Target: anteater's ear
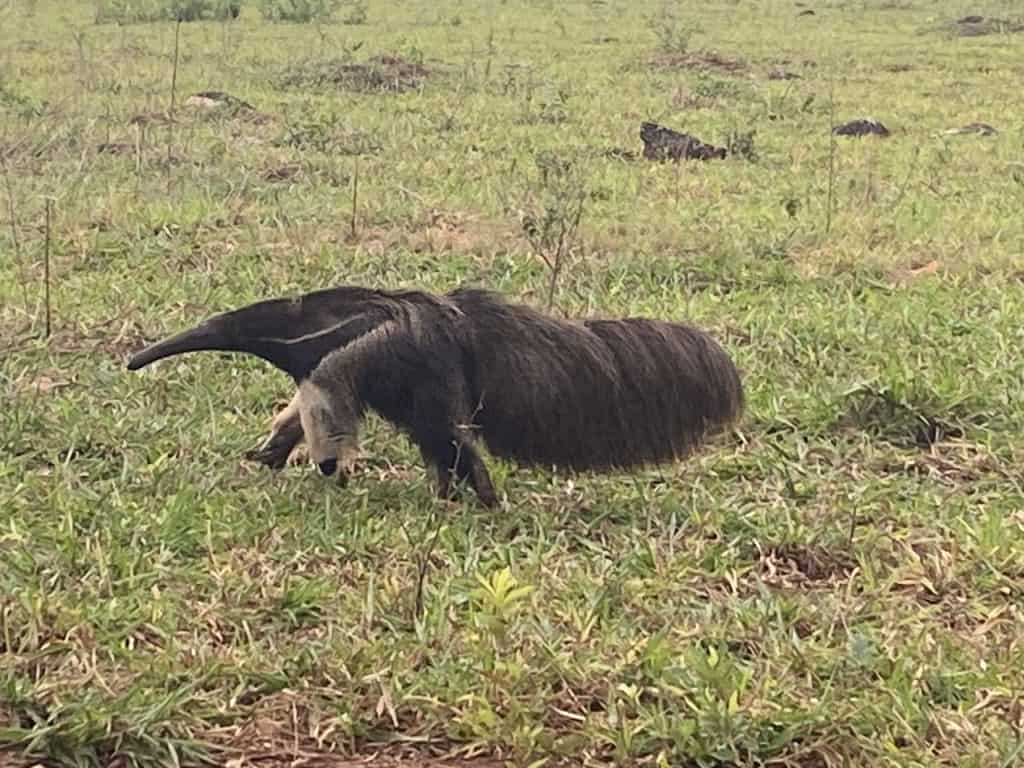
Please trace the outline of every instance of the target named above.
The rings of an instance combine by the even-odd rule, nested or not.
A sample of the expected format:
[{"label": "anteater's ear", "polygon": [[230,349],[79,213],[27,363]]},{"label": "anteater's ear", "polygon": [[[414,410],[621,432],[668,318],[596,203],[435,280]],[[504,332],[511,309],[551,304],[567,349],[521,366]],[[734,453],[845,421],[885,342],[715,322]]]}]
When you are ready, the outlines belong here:
[{"label": "anteater's ear", "polygon": [[303,380],[331,352],[348,344],[391,319],[392,315],[386,303],[366,300],[368,292],[363,289],[342,287],[291,298],[272,299],[213,316],[199,325],[153,344],[134,355],[128,362],[128,369],[136,370],[164,358],[184,353],[207,350],[238,352],[256,355],[292,376],[297,382]]}]

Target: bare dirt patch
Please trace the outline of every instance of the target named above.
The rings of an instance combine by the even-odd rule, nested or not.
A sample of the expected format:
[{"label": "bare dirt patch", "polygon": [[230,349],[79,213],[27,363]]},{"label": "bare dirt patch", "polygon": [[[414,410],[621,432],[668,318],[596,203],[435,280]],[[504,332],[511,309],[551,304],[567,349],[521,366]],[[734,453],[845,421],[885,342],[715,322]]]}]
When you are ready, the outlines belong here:
[{"label": "bare dirt patch", "polygon": [[54,352],[63,354],[86,353],[91,354],[101,352],[120,359],[144,344],[144,336],[141,328],[133,321],[126,321],[115,319],[104,325],[84,331],[75,329],[63,329],[55,332],[48,343]]},{"label": "bare dirt patch", "polygon": [[39,174],[44,165],[72,151],[78,154],[86,145],[82,144],[81,135],[55,130],[48,133],[27,133],[12,141],[0,140],[0,163],[6,165],[8,173]]},{"label": "bare dirt patch", "polygon": [[359,93],[400,93],[421,88],[432,73],[421,63],[392,55],[380,55],[360,64],[345,60],[332,60],[308,62],[287,69],[279,78],[279,85],[286,88],[314,88],[331,87]]},{"label": "bare dirt patch", "polygon": [[282,135],[273,141],[273,146],[290,148],[302,151],[316,151],[329,153],[333,156],[347,156],[352,157],[380,153],[383,148],[380,142],[372,133],[336,124],[332,121],[313,119],[293,122],[287,125]]},{"label": "bare dirt patch", "polygon": [[886,461],[871,469],[883,474],[904,474],[926,478],[951,487],[995,477],[1008,480],[1019,479],[1019,473],[980,446],[967,442],[956,441],[935,444],[925,453],[916,454],[898,462]]},{"label": "bare dirt patch", "polygon": [[[332,734],[328,714],[298,693],[285,690],[252,700],[249,716],[235,724],[211,730],[201,735],[231,766],[329,766],[333,768],[352,768],[370,765],[391,768],[498,768],[505,763],[488,755],[471,754],[458,750],[458,745],[442,741],[408,745],[366,743],[354,744],[339,734]],[[376,706],[382,729],[402,728],[401,716],[387,696],[382,695]]]},{"label": "bare dirt patch", "polygon": [[638,155],[635,151],[619,148],[609,148],[611,149],[602,150],[600,154],[603,158],[622,160],[628,162],[638,160]]},{"label": "bare dirt patch", "polygon": [[220,91],[203,91],[192,95],[186,100],[185,105],[204,114],[215,117],[224,117],[235,118],[249,122],[260,124],[268,122],[270,117],[260,112],[250,104],[230,94]]},{"label": "bare dirt patch", "polygon": [[133,155],[136,151],[135,145],[122,142],[105,142],[97,145],[96,150],[97,154],[108,154],[118,156]]},{"label": "bare dirt patch", "polygon": [[129,124],[133,126],[145,127],[151,125],[168,125],[172,123],[173,119],[167,112],[161,111],[149,111],[135,114],[129,121]]},{"label": "bare dirt patch", "polygon": [[[382,255],[396,248],[404,248],[416,253],[462,253],[485,257],[507,251],[518,239],[515,231],[508,223],[461,211],[431,209],[411,220],[393,222],[385,226],[369,227],[359,227],[356,238],[363,248],[372,253]],[[344,240],[350,241],[347,232]]]},{"label": "bare dirt patch", "polygon": [[314,184],[337,188],[348,186],[351,182],[351,178],[347,173],[334,169],[318,167],[314,164],[303,164],[295,162],[265,167],[259,174],[261,180],[271,184]]},{"label": "bare dirt patch", "polygon": [[299,765],[308,768],[359,768],[363,766],[374,766],[378,768],[504,768],[505,762],[487,758],[434,757],[427,754],[394,755],[383,753],[372,753],[360,756],[347,757],[329,752],[314,752],[306,751],[299,753],[272,750],[260,752],[243,752],[231,759],[230,765],[234,768],[245,768],[245,766],[259,766],[263,768],[294,768]]},{"label": "bare dirt patch", "polygon": [[302,166],[296,164],[287,164],[266,169],[261,174],[261,178],[265,181],[271,183],[279,183],[300,181],[303,176]]},{"label": "bare dirt patch", "polygon": [[481,229],[478,222],[461,215],[432,210],[427,226],[420,233],[421,239],[417,238],[414,243],[419,242],[431,251],[471,251],[479,247],[482,241],[495,234],[495,232]]},{"label": "bare dirt patch", "polygon": [[802,79],[802,76],[796,73],[786,70],[777,68],[770,71],[767,76],[769,80],[784,80],[782,81]]},{"label": "bare dirt patch", "polygon": [[837,431],[860,431],[899,447],[910,448],[927,448],[948,438],[958,438],[963,436],[963,431],[949,417],[932,412],[929,407],[913,403],[895,396],[888,390],[862,387],[848,394],[846,412],[834,423]]},{"label": "bare dirt patch", "polygon": [[649,64],[652,69],[664,71],[688,71],[737,73],[746,71],[749,67],[746,62],[737,58],[729,58],[713,51],[679,54],[664,54],[650,60]]},{"label": "bare dirt patch", "polygon": [[192,95],[186,101],[187,106],[209,109],[225,109],[254,111],[253,107],[248,103],[225,92],[219,91],[203,91]]},{"label": "bare dirt patch", "polygon": [[[37,761],[31,761],[22,757],[13,749],[2,749],[0,752],[0,768],[28,768],[37,764]],[[13,722],[6,717],[4,710],[0,707],[0,723]]]},{"label": "bare dirt patch", "polygon": [[765,582],[774,586],[794,588],[811,585],[824,585],[845,579],[851,574],[855,566],[853,559],[845,552],[833,551],[817,545],[782,544],[771,546],[762,551],[760,562],[761,576]]},{"label": "bare dirt patch", "polygon": [[[296,748],[291,744],[269,749],[227,749],[220,760],[215,757],[212,765],[226,765],[232,768],[297,768],[361,768],[368,765],[377,768],[503,768],[506,762],[487,757],[468,757],[432,755],[425,751],[417,752],[410,749],[403,753],[398,750],[367,751],[363,754],[350,756],[322,750]],[[33,768],[47,764],[36,760],[29,760],[22,757],[13,750],[0,751],[0,768]]]},{"label": "bare dirt patch", "polygon": [[1024,32],[1024,21],[1003,19],[973,14],[964,16],[952,22],[948,22],[945,26],[947,32],[959,37],[974,37],[998,34],[1006,34]]}]

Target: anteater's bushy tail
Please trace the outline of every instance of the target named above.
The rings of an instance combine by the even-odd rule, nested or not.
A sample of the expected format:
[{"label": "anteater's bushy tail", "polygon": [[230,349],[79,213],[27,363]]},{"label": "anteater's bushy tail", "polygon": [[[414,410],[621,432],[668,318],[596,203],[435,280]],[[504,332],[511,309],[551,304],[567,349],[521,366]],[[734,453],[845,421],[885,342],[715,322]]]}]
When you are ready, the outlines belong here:
[{"label": "anteater's bushy tail", "polygon": [[479,406],[475,420],[491,453],[529,464],[555,465],[576,470],[621,469],[670,461],[690,454],[706,437],[733,424],[744,411],[744,390],[738,371],[726,351],[704,331],[685,324],[638,318],[567,323],[520,305],[511,305],[490,292],[461,290],[451,294],[473,323],[468,350],[471,388]]}]

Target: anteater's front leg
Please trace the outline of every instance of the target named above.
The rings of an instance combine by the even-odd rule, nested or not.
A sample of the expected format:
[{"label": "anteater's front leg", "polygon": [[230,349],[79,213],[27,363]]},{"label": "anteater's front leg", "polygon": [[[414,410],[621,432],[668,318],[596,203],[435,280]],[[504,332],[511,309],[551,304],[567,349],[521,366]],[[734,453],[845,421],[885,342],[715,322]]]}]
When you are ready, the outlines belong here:
[{"label": "anteater's front leg", "polygon": [[471,485],[484,505],[492,508],[498,505],[497,495],[485,464],[474,446],[468,441],[463,441],[457,448],[458,460],[456,466],[456,474],[460,482],[468,479]]},{"label": "anteater's front leg", "polygon": [[475,448],[467,438],[458,436],[454,431],[439,431],[431,434],[415,436],[426,464],[434,471],[438,497],[445,500],[452,500],[454,493],[453,480],[460,483],[468,481],[483,504],[489,508],[498,505],[498,499],[486,466]]},{"label": "anteater's front leg", "polygon": [[304,435],[299,412],[299,394],[297,391],[287,407],[277,414],[273,421],[271,433],[259,447],[246,452],[245,459],[258,462],[273,469],[280,469],[284,467],[297,446],[303,441]]}]

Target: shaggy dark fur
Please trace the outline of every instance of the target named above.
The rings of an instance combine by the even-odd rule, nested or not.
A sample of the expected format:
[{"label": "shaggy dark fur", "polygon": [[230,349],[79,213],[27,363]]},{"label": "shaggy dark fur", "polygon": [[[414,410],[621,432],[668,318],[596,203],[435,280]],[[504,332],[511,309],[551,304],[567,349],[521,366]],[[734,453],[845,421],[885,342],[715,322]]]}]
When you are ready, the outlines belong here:
[{"label": "shaggy dark fur", "polygon": [[[419,447],[426,462],[436,471],[441,495],[449,496],[452,479],[468,481],[488,506],[497,502],[488,474],[473,445],[477,435],[492,454],[528,465],[553,466],[575,471],[625,469],[680,459],[693,451],[707,434],[728,426],[741,415],[745,396],[739,374],[726,352],[707,334],[686,324],[639,318],[562,321],[484,290],[459,288],[441,298],[415,291],[393,292],[344,289],[320,292],[300,303],[280,300],[238,310],[228,324],[219,317],[132,360],[133,369],[161,357],[195,349],[227,349],[252,352],[289,371],[299,382],[305,377],[359,414],[369,407],[404,431]],[[295,338],[309,337],[316,325],[334,326],[346,311],[363,333],[387,323],[388,332],[355,345],[337,335],[334,352],[324,351],[325,340],[312,337],[307,351],[268,354],[268,342],[258,329],[270,322],[282,335],[289,322],[304,332],[287,334]],[[292,422],[285,425],[253,456],[266,464],[279,467],[303,434]],[[215,338],[221,325],[233,329],[217,347]],[[238,322],[248,312],[261,318],[251,325]],[[203,346],[188,345],[191,332]],[[281,361],[302,360],[288,369]]]},{"label": "shaggy dark fur", "polygon": [[705,334],[692,326],[640,318],[561,321],[523,305],[509,304],[492,292],[460,288],[449,295],[468,319],[463,342],[470,399],[482,406],[475,420],[491,453],[529,464],[548,464],[576,470],[624,468],[667,460],[687,454],[711,428],[732,422],[742,406],[742,388],[736,369],[723,350]]}]

